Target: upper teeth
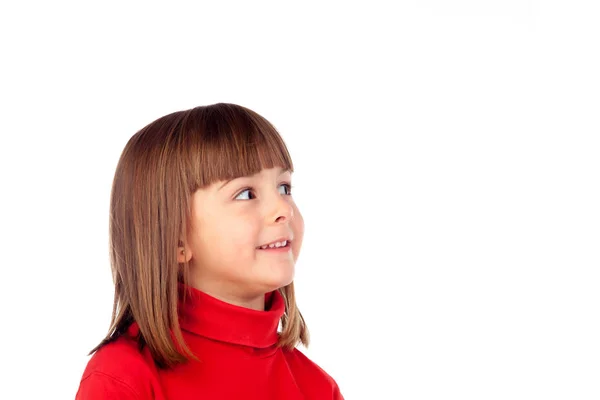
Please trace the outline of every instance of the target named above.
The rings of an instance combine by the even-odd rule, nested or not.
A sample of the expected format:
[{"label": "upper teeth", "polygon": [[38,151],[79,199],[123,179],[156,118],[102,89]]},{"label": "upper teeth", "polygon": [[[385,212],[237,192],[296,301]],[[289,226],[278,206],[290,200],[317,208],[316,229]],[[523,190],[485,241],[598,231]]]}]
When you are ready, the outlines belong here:
[{"label": "upper teeth", "polygon": [[268,245],[264,245],[259,248],[263,249],[269,248],[280,247],[285,246],[287,244],[287,240],[286,240],[282,242],[276,242],[272,244]]}]

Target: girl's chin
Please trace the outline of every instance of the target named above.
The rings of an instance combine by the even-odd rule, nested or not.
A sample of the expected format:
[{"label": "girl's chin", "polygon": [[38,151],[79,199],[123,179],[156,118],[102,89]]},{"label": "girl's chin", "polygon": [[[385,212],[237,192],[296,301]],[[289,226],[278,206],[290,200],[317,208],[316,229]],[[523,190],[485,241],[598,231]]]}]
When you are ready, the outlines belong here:
[{"label": "girl's chin", "polygon": [[275,277],[271,277],[274,279],[268,279],[263,282],[268,292],[279,289],[279,288],[284,287],[288,285],[293,282],[294,276],[294,272],[292,269],[289,273]]}]

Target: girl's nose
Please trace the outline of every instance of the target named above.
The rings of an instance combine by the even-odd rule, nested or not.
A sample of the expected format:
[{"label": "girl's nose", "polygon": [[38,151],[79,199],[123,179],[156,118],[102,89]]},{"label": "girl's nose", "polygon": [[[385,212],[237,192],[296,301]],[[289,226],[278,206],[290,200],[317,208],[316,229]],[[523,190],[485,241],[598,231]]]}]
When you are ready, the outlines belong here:
[{"label": "girl's nose", "polygon": [[288,221],[292,218],[294,214],[292,205],[279,195],[279,196],[274,207],[275,212],[274,216],[275,222],[283,222]]}]

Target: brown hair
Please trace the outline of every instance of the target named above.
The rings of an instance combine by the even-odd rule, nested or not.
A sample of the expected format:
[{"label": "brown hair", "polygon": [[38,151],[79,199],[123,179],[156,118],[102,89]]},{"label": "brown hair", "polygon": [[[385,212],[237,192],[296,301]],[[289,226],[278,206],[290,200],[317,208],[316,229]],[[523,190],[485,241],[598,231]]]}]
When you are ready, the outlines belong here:
[{"label": "brown hair", "polygon": [[[178,320],[178,282],[189,284],[188,263],[180,264],[177,260],[177,248],[183,244],[179,239],[187,237],[191,212],[191,195],[198,189],[219,181],[255,174],[266,168],[281,167],[293,171],[293,165],[285,143],[273,125],[254,111],[235,104],[220,103],[168,114],[147,125],[131,137],[120,156],[113,181],[110,202],[109,239],[110,260],[115,288],[111,325],[105,338],[90,354],[122,335],[135,320],[139,326],[140,347],[147,345],[158,367],[167,368],[195,357],[185,343]],[[292,350],[300,341],[308,347],[309,337],[305,321],[296,304],[293,283],[279,289],[285,300],[285,312],[281,321],[282,329],[277,345]]]}]

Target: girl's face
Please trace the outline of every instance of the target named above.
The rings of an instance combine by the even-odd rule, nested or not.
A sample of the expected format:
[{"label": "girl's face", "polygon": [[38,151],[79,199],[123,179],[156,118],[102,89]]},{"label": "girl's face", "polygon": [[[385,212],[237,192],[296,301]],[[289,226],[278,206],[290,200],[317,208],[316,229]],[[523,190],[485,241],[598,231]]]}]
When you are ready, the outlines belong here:
[{"label": "girl's face", "polygon": [[[188,236],[185,249],[185,258],[179,250],[179,261],[190,260],[192,286],[214,296],[235,303],[247,303],[264,297],[266,293],[287,285],[293,280],[295,263],[300,251],[304,230],[303,219],[291,195],[291,173],[280,168],[270,168],[252,176],[238,178],[228,182],[220,181],[193,193],[192,229]],[[277,250],[264,250],[259,247],[279,240],[281,238],[291,239],[286,248]]]}]

